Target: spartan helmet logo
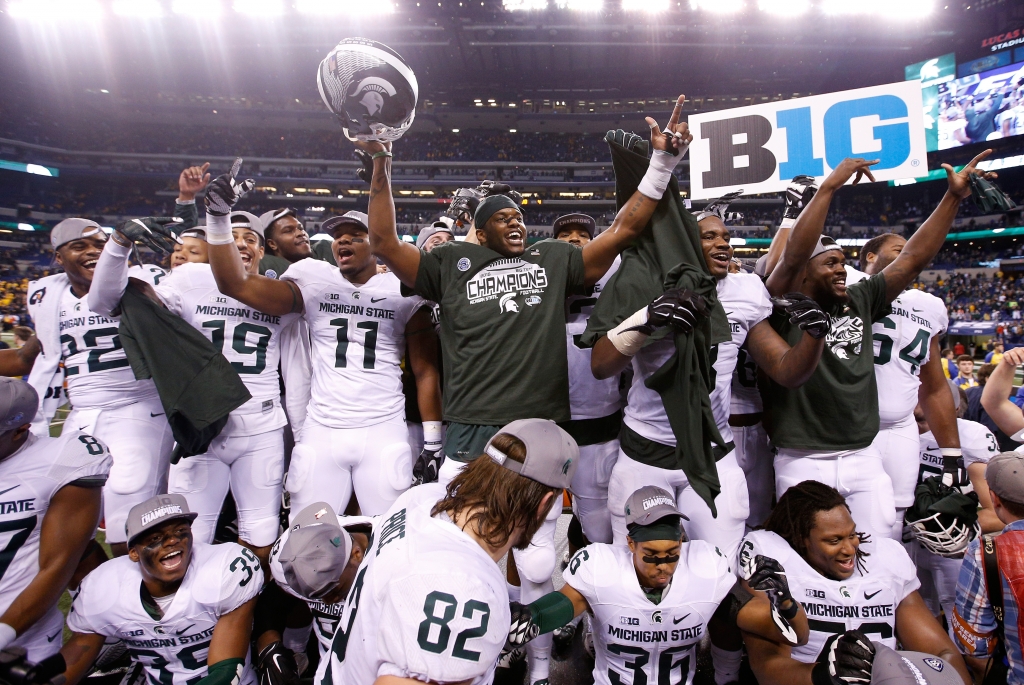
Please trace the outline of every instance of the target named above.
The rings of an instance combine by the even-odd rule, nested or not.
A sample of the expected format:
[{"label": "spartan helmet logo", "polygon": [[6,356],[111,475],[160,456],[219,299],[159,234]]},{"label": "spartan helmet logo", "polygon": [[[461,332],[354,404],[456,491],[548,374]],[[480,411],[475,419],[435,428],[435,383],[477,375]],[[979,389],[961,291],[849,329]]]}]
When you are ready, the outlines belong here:
[{"label": "spartan helmet logo", "polygon": [[507,293],[502,295],[499,301],[500,312],[508,312],[519,313],[519,307],[515,300],[515,293]]},{"label": "spartan helmet logo", "polygon": [[652,613],[652,622],[659,624],[663,622],[663,618],[661,610],[657,610]]},{"label": "spartan helmet logo", "polygon": [[358,98],[358,102],[366,109],[369,116],[374,116],[383,110],[384,104],[383,94],[387,94],[390,98],[398,92],[391,83],[379,77],[371,77],[363,79],[357,83],[352,85],[348,94],[349,98],[354,99]]}]

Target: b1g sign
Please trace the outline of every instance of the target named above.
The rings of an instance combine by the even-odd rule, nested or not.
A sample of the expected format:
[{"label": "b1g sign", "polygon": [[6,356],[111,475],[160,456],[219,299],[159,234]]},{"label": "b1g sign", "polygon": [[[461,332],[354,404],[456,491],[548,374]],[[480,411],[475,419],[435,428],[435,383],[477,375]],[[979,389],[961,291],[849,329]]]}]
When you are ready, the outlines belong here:
[{"label": "b1g sign", "polygon": [[871,169],[877,181],[918,176],[928,168],[921,87],[919,80],[891,84],[690,116],[689,125],[694,137],[690,150],[691,198],[710,199],[741,189],[747,194],[783,191],[794,176],[807,175],[822,179],[847,157],[862,157],[881,161]]}]

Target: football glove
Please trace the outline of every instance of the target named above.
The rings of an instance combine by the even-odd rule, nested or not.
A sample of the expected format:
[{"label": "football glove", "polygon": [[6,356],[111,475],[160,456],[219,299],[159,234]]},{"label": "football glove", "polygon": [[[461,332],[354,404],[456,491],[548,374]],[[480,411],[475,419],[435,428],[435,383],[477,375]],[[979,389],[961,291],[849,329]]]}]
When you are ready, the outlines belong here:
[{"label": "football glove", "polygon": [[818,189],[813,177],[805,175],[799,175],[792,179],[784,194],[785,207],[783,213],[783,219],[790,219],[795,221],[803,209],[814,196]]},{"label": "football glove", "polygon": [[971,483],[965,465],[962,455],[949,455],[943,454],[943,462],[942,481],[947,487],[958,488],[964,487]]},{"label": "football glove", "polygon": [[[756,555],[754,559],[754,569],[747,581],[752,588],[766,593],[771,605],[771,613],[773,621],[787,640],[793,644],[797,643],[797,635],[791,621],[799,611],[799,605],[793,598],[789,587],[784,568],[774,559],[761,555]],[[788,608],[783,608],[783,604],[788,604]]]},{"label": "football glove", "polygon": [[650,152],[650,146],[649,141],[634,133],[624,131],[623,128],[606,132],[605,140],[609,143],[613,143],[622,147],[628,150],[647,157]]},{"label": "football glove", "polygon": [[518,602],[510,602],[511,621],[505,648],[502,653],[508,652],[525,645],[537,637],[540,633],[540,626],[535,622],[533,614],[529,606]]},{"label": "football glove", "polygon": [[356,148],[353,152],[355,158],[361,163],[361,167],[357,171],[357,175],[359,179],[369,184],[372,180],[373,170],[373,160],[371,154],[361,149]]},{"label": "football glove", "polygon": [[875,648],[869,639],[860,631],[852,630],[839,635],[832,636],[825,644],[812,671],[812,685],[852,685],[861,684],[866,685],[871,682],[871,674]]},{"label": "football glove", "polygon": [[829,315],[822,310],[816,302],[809,297],[801,293],[794,292],[779,298],[771,298],[774,307],[785,312],[792,324],[796,325],[816,339],[821,339],[828,335],[832,326]]},{"label": "football glove", "polygon": [[213,180],[207,188],[205,199],[206,212],[214,216],[224,216],[229,214],[240,199],[255,187],[255,181],[251,179],[237,181],[231,174],[222,174]]},{"label": "football glove", "polygon": [[704,317],[710,314],[705,298],[688,289],[670,289],[657,297],[649,304],[647,309],[648,319],[647,323],[626,330],[636,330],[650,335],[658,328],[669,325],[681,332],[690,333],[698,322],[698,317]]},{"label": "football glove", "polygon": [[425,447],[421,452],[416,461],[413,467],[414,486],[426,483],[432,483],[437,481],[438,477],[439,469],[445,457],[441,449],[431,450]]},{"label": "football glove", "polygon": [[294,656],[280,641],[275,641],[265,647],[258,655],[257,666],[259,685],[299,685],[300,681],[298,669]]},{"label": "football glove", "polygon": [[[139,243],[158,253],[168,254],[173,251],[174,245],[182,242],[178,235],[183,219],[176,217],[150,217],[123,221],[117,225],[116,230],[119,234],[132,243]],[[177,224],[178,230],[173,230]]]},{"label": "football glove", "polygon": [[978,174],[971,173],[969,177],[969,184],[971,191],[971,196],[975,204],[986,214],[996,211],[1009,211],[1017,208],[1016,203],[1008,196],[993,182]]}]

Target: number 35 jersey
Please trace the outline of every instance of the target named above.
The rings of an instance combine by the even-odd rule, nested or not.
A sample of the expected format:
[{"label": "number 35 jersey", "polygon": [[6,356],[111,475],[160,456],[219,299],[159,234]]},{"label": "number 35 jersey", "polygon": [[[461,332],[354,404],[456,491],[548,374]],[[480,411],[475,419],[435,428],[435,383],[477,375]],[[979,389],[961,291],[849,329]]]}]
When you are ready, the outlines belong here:
[{"label": "number 35 jersey", "polygon": [[638,582],[630,550],[623,545],[592,544],[578,551],[562,574],[565,582],[585,597],[594,613],[595,668],[593,674],[596,685],[640,685],[644,683],[656,683],[680,685],[692,683],[696,667],[696,648],[707,630],[707,624],[722,600],[736,582],[726,560],[716,548],[702,541],[690,541],[682,545],[681,559],[670,585],[657,606],[647,598]]},{"label": "number 35 jersey", "polygon": [[380,676],[388,675],[440,683],[464,682],[476,685],[490,683],[510,626],[509,602],[503,574],[481,547],[444,515],[430,517],[432,506],[446,494],[444,486],[428,483],[406,491],[376,523],[366,555],[356,575],[337,628],[329,656],[321,660],[314,683],[318,685],[359,685],[372,683]]},{"label": "number 35 jersey", "polygon": [[204,263],[186,263],[177,267],[156,285],[155,290],[170,311],[178,315],[210,339],[229,361],[253,397],[232,413],[222,434],[240,436],[264,433],[284,426],[287,420],[280,401],[279,363],[281,331],[298,318],[298,313],[279,316],[266,314],[222,294],[218,288],[210,266]]},{"label": "number 35 jersey", "polygon": [[320,260],[306,259],[292,265],[281,279],[294,281],[299,287],[304,301],[304,312],[312,342],[312,373],[309,415],[321,424],[333,428],[355,428],[375,425],[396,418],[404,418],[405,400],[402,387],[400,364],[405,354],[406,343],[405,334],[408,321],[426,303],[421,297],[402,297],[398,278],[392,273],[376,274],[364,284],[356,285],[345,279],[338,268]]},{"label": "number 35 jersey", "polygon": [[[263,584],[263,574],[258,560],[250,550],[234,543],[211,545],[195,543],[192,549],[192,558],[181,585],[160,618],[158,608],[144,605],[141,597],[142,577],[138,565],[125,556],[107,561],[86,577],[73,601],[67,620],[68,628],[74,632],[102,635],[123,640],[134,660],[142,664],[150,682],[165,685],[192,685],[207,674],[207,657],[214,630],[219,618],[258,596]],[[238,685],[254,685],[256,681],[248,656]]]},{"label": "number 35 jersey", "polygon": [[915,566],[901,543],[888,538],[875,539],[870,545],[870,555],[864,561],[863,571],[858,567],[850,578],[843,580],[832,580],[818,573],[781,537],[771,531],[753,531],[745,537],[740,547],[740,564],[751,564],[757,554],[776,559],[784,567],[793,597],[802,603],[808,617],[810,636],[807,645],[792,648],[792,657],[803,663],[815,663],[828,637],[851,630],[860,630],[873,640],[896,650],[895,623],[897,606],[909,595],[920,587]]}]

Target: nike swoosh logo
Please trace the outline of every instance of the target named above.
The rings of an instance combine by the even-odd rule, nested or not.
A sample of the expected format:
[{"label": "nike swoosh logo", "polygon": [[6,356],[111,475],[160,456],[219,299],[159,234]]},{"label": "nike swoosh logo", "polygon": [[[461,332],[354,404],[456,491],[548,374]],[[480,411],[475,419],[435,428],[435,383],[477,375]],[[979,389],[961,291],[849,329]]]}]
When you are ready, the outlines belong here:
[{"label": "nike swoosh logo", "polygon": [[13,490],[20,486],[20,484],[7,489],[0,491],[0,495],[4,494]]},{"label": "nike swoosh logo", "polygon": [[864,596],[866,600],[869,600],[881,592],[881,590],[876,591],[876,592],[869,594],[866,592],[864,592]]},{"label": "nike swoosh logo", "polygon": [[387,299],[386,297],[378,298],[375,299],[371,297],[371,303],[376,303],[384,300]]},{"label": "nike swoosh logo", "polygon": [[692,615],[689,613],[685,615],[684,616],[677,619],[673,618],[673,623],[674,625],[678,625],[681,621],[685,620],[689,615]]},{"label": "nike swoosh logo", "polygon": [[151,418],[152,417],[162,416],[165,414],[161,412],[162,413],[150,413]]},{"label": "nike swoosh logo", "polygon": [[912,311],[916,313],[919,313],[924,311],[916,308],[912,308]]},{"label": "nike swoosh logo", "polygon": [[58,636],[62,634],[63,630],[61,629],[52,636],[47,636],[47,642],[51,642],[57,638]]},{"label": "nike swoosh logo", "polygon": [[188,630],[196,625],[195,623],[194,623],[182,629],[175,632],[175,634],[180,636]]}]

